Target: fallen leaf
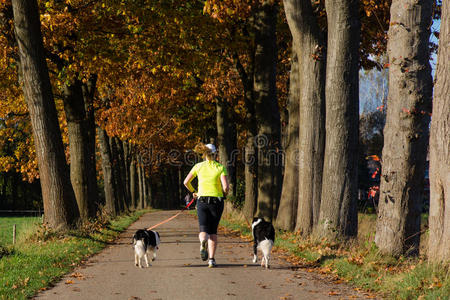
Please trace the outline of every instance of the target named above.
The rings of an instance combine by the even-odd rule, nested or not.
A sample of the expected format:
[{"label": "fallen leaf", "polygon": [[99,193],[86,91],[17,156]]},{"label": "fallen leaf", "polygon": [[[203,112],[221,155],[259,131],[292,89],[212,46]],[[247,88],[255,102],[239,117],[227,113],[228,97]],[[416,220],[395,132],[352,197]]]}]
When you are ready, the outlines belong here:
[{"label": "fallen leaf", "polygon": [[66,280],[65,284],[72,284],[75,282],[71,280]]},{"label": "fallen leaf", "polygon": [[85,280],[85,279],[84,275],[78,272],[75,272],[71,274],[70,277],[76,278],[80,280]]},{"label": "fallen leaf", "polygon": [[339,295],[342,293],[335,291],[331,291],[327,294],[331,296],[335,295]]}]

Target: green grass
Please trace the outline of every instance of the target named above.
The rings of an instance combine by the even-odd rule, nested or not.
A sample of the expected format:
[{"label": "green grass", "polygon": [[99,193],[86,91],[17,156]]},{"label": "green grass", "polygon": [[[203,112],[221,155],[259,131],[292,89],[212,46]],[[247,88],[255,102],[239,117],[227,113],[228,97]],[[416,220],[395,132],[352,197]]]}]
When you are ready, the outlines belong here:
[{"label": "green grass", "polygon": [[13,225],[16,224],[16,241],[20,240],[27,236],[29,231],[36,227],[36,225],[41,223],[42,221],[41,217],[0,217],[0,245],[6,246],[13,243]]},{"label": "green grass", "polygon": [[[306,268],[314,268],[319,272],[326,273],[336,276],[355,286],[376,294],[386,299],[450,299],[450,265],[433,265],[428,263],[424,257],[410,258],[403,257],[397,258],[380,254],[373,240],[376,219],[374,215],[361,214],[359,218],[359,233],[358,240],[352,241],[344,245],[322,241],[306,240],[291,232],[278,232],[275,245],[281,256],[288,255],[290,260]],[[238,231],[244,236],[251,237],[251,232],[246,224],[229,215],[223,217],[220,224],[232,230]]]},{"label": "green grass", "polygon": [[98,225],[96,230],[86,231],[74,231],[64,234],[58,234],[47,231],[40,227],[40,232],[35,234],[35,238],[31,237],[27,241],[23,241],[15,247],[10,249],[10,254],[2,257],[0,261],[0,299],[26,299],[32,296],[39,290],[47,287],[54,282],[70,271],[88,257],[102,250],[106,245],[114,240],[117,236],[146,211],[137,211],[128,215],[119,217],[109,222],[107,226],[99,227]]}]

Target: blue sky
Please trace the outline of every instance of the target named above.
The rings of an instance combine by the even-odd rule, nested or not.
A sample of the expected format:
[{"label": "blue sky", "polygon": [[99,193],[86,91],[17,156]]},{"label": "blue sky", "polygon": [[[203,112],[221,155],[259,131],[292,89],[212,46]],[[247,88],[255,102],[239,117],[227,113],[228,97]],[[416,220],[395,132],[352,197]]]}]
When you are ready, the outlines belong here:
[{"label": "blue sky", "polygon": [[[373,111],[382,104],[383,97],[387,97],[388,85],[388,69],[379,71],[375,69],[370,71],[360,71],[360,82],[359,89],[360,103],[359,110],[360,114],[365,110]],[[437,63],[437,58],[435,53],[433,53],[430,62],[432,69],[432,75],[434,80]],[[432,25],[431,30],[433,32],[437,30],[439,31],[440,25],[440,20],[435,20]],[[432,33],[429,40],[438,43],[437,39]]]}]

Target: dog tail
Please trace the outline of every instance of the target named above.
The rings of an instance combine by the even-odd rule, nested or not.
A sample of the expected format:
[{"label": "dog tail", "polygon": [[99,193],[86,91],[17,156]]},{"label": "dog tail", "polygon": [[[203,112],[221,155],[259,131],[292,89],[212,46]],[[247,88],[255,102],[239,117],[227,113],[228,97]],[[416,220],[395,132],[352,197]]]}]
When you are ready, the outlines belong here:
[{"label": "dog tail", "polygon": [[273,242],[272,240],[266,239],[262,241],[261,241],[259,246],[261,250],[263,253],[264,257],[269,257],[274,243]]}]

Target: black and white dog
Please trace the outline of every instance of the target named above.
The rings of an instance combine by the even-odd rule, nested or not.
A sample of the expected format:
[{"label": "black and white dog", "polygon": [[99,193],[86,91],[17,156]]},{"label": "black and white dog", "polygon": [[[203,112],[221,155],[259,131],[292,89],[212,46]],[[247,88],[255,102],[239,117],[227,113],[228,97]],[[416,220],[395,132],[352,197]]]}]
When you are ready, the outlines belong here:
[{"label": "black and white dog", "polygon": [[254,254],[253,262],[256,263],[258,259],[257,254],[257,249],[259,248],[263,255],[261,263],[261,266],[265,266],[266,269],[270,268],[269,263],[271,251],[275,241],[275,231],[272,223],[266,221],[262,218],[254,218],[252,224],[252,233],[254,240],[253,250]]},{"label": "black and white dog", "polygon": [[156,251],[160,242],[160,237],[158,232],[144,229],[139,229],[141,230],[137,230],[133,237],[133,241],[135,257],[135,265],[143,268],[141,261],[143,257],[148,268],[149,266],[147,254],[149,251],[153,252],[152,261],[156,260]]}]

